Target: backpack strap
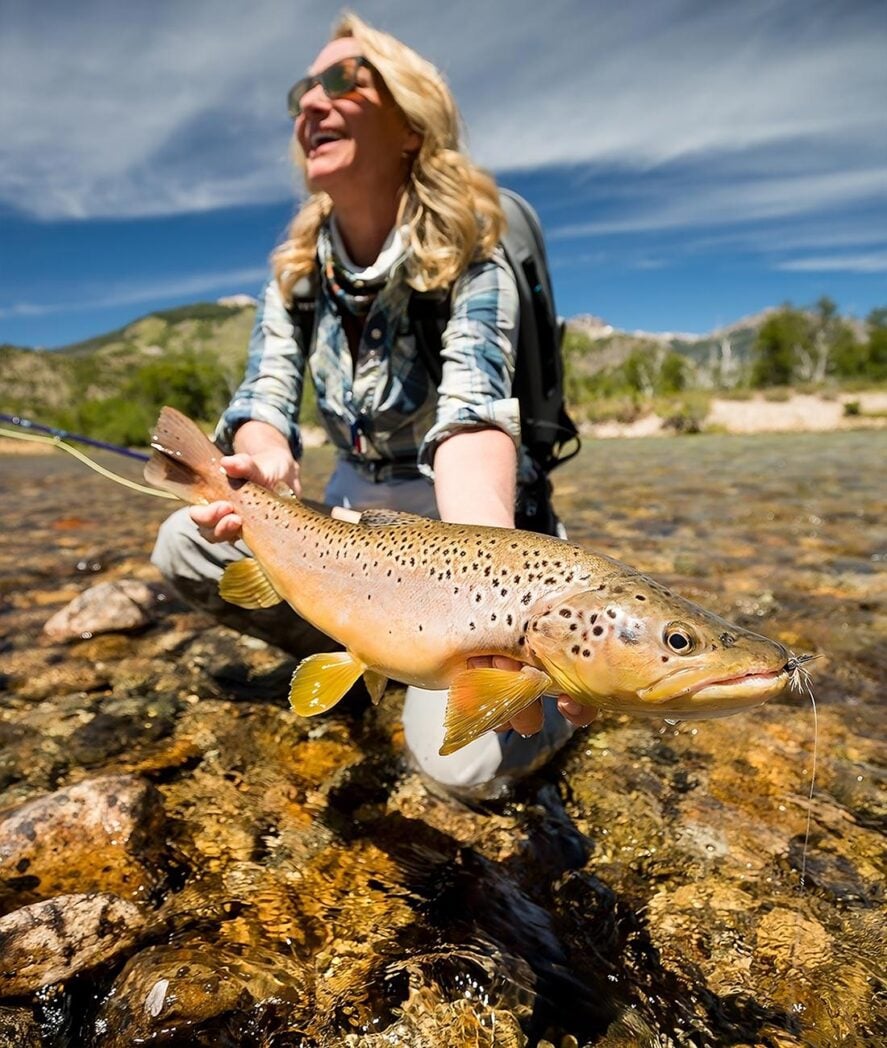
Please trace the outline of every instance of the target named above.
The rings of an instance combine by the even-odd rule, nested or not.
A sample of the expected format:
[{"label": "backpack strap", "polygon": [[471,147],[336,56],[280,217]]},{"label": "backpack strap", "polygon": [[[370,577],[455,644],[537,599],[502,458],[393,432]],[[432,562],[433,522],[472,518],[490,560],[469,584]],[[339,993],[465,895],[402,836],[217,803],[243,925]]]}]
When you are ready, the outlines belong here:
[{"label": "backpack strap", "polygon": [[451,293],[413,291],[409,299],[408,314],[418,353],[430,376],[434,386],[439,386],[442,378],[442,363],[441,356],[443,332],[449,320],[451,311]]},{"label": "backpack strap", "polygon": [[317,274],[315,269],[311,274],[301,277],[296,283],[293,289],[292,302],[288,311],[295,328],[300,332],[306,358],[310,353],[312,346],[316,318]]}]

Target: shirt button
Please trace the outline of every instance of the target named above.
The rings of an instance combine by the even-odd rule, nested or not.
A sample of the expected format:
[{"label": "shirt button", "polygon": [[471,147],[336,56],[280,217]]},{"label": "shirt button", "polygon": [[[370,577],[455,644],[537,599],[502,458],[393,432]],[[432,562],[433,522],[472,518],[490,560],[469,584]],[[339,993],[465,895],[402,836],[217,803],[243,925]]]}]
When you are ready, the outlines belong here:
[{"label": "shirt button", "polygon": [[382,331],[378,328],[373,328],[370,332],[370,337],[376,340],[380,339],[382,335]]}]

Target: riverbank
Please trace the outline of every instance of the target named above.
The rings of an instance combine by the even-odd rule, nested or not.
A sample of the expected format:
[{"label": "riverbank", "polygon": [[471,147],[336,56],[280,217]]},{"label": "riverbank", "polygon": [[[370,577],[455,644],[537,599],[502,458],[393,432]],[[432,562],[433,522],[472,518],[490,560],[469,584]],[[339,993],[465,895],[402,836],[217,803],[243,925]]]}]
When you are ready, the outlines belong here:
[{"label": "riverbank", "polygon": [[[869,390],[828,396],[817,394],[788,393],[781,399],[774,399],[772,394],[756,394],[744,399],[713,397],[703,418],[697,419],[698,428],[705,431],[738,434],[789,432],[820,432],[887,428],[887,391]],[[650,411],[629,422],[614,420],[586,423],[581,426],[583,434],[598,438],[671,436],[680,431],[669,420],[668,415]],[[47,443],[0,437],[0,454],[41,454],[46,452]],[[304,426],[301,434],[306,448],[320,447],[327,441],[324,431],[318,426]]]},{"label": "riverbank", "polygon": [[[705,416],[696,420],[700,430],[739,434],[790,432],[823,432],[870,428],[884,428],[887,424],[887,391],[861,391],[828,396],[817,394],[787,393],[782,399],[774,399],[772,395],[756,394],[744,399],[712,397]],[[668,436],[680,431],[670,424],[668,417],[651,411],[630,422],[610,421],[586,424],[582,428],[585,434],[600,438]]]}]

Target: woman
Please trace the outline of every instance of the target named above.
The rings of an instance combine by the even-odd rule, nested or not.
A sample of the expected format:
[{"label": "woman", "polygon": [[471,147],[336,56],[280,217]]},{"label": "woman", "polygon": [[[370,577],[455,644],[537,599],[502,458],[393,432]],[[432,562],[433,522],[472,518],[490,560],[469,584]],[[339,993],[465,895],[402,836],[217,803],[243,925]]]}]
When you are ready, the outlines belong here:
[{"label": "woman", "polygon": [[[250,347],[247,375],[220,421],[215,439],[230,454],[221,461],[228,474],[299,495],[301,443],[297,419],[306,367],[310,367],[324,424],[340,454],[324,497],[332,506],[398,508],[457,522],[513,528],[520,439],[518,403],[511,397],[518,305],[514,279],[497,244],[504,225],[495,184],[460,152],[458,114],[452,96],[435,68],[396,39],[347,14],[288,99],[295,122],[295,148],[310,194],[273,257],[274,276],[264,290]],[[403,710],[407,748],[423,771],[450,789],[472,788],[501,776],[522,774],[543,761],[592,715],[564,695],[525,709],[500,735],[490,733],[449,757],[439,757],[446,694],[409,688]],[[284,607],[248,613],[222,602],[215,589],[224,566],[247,553],[240,540],[241,521],[228,502],[179,511],[162,527],[152,560],[189,600],[239,629],[265,638],[298,655],[329,649],[331,643]],[[450,317],[442,337],[442,379],[435,389],[410,331],[409,301],[413,291],[450,294]],[[309,332],[297,320],[299,296],[307,287],[315,320]]]}]

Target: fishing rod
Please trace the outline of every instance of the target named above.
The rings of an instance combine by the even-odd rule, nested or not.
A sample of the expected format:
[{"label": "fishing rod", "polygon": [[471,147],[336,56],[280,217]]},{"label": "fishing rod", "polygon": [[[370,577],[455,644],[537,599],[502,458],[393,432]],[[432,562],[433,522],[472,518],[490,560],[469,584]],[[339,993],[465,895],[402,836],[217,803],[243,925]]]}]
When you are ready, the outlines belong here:
[{"label": "fishing rod", "polygon": [[48,444],[69,453],[91,469],[110,480],[143,494],[170,499],[177,498],[170,493],[140,484],[107,469],[68,442],[73,441],[116,453],[143,462],[148,460],[148,455],[117,445],[41,424],[20,416],[0,412],[0,421],[8,422],[17,427],[19,431],[0,427],[0,435],[13,438]]},{"label": "fishing rod", "polygon": [[105,450],[141,461],[146,461],[150,458],[147,454],[117,445],[67,431],[63,429],[48,426],[17,415],[10,415],[0,411],[0,421],[12,424],[24,430],[33,431],[51,436],[60,440],[79,443]]},{"label": "fishing rod", "polygon": [[[104,477],[138,492],[160,498],[177,500],[177,496],[165,491],[139,484],[107,469],[72,445],[70,441],[81,443],[144,462],[148,461],[151,456],[124,447],[42,424],[19,416],[0,412],[0,422],[8,422],[27,432],[18,432],[0,427],[0,436],[39,442],[64,450]],[[299,498],[303,504],[321,513],[329,514],[332,508],[319,501],[308,498]],[[352,511],[339,508],[339,513],[348,513]],[[343,515],[340,519],[353,519]]]}]

